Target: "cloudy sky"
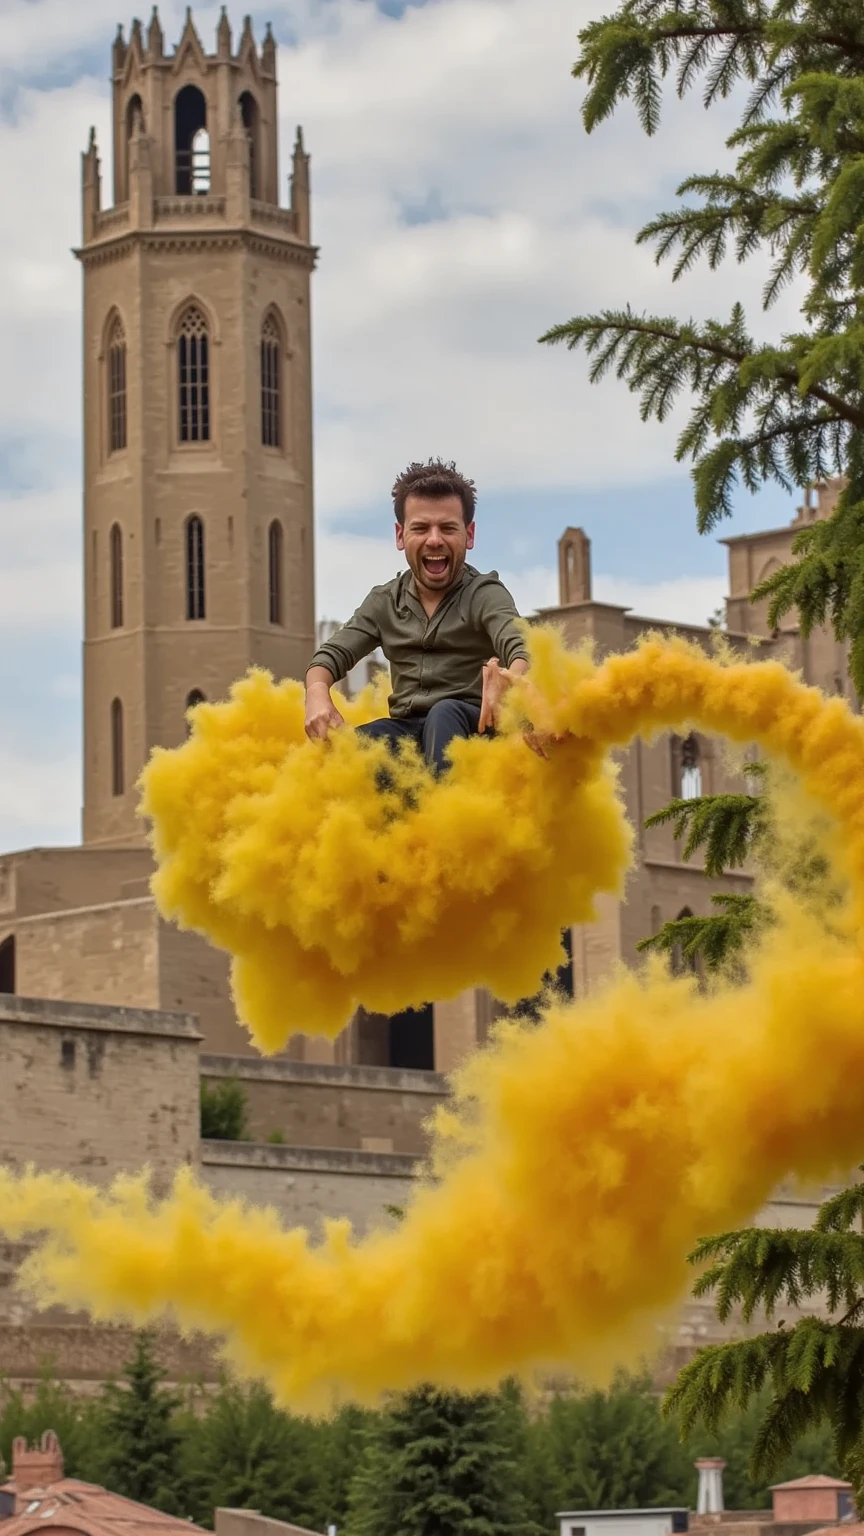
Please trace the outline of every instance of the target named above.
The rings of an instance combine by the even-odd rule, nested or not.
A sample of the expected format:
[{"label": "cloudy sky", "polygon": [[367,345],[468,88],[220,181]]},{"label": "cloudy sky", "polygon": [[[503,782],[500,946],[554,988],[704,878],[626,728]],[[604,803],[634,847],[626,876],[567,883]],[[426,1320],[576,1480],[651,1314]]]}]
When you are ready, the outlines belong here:
[{"label": "cloudy sky", "polygon": [[[725,594],[723,549],[696,535],[688,475],[673,463],[674,425],[640,424],[635,400],[617,384],[589,385],[584,357],[537,345],[541,332],[573,314],[625,303],[660,313],[723,315],[743,293],[756,327],[762,266],[692,275],[676,286],[632,240],[641,223],[673,202],[675,185],[687,172],[722,167],[733,108],[705,113],[697,99],[672,104],[658,138],[646,142],[630,109],[587,138],[580,121],[581,89],[571,78],[579,28],[609,6],[587,0],[273,0],[251,14],[258,39],[271,19],[279,45],[283,174],[298,121],[312,156],[314,239],[322,250],[314,287],[318,615],[344,617],[370,584],[395,574],[387,490],[405,462],[437,453],[456,460],[479,484],[477,564],[502,571],[524,612],[556,600],[555,541],[567,523],[584,526],[592,541],[596,596],[650,616],[704,622]],[[118,0],[0,0],[0,203],[6,214],[0,252],[0,648],[0,849],[78,840],[80,794],[80,272],[70,253],[79,236],[79,155],[95,123],[108,182],[109,47],[119,20]],[[741,499],[729,533],[789,521],[793,504],[776,489]],[[185,8],[173,2],[159,7],[169,48],[179,39]],[[202,40],[212,50],[217,7],[194,10]],[[794,294],[769,329],[792,320]]]}]

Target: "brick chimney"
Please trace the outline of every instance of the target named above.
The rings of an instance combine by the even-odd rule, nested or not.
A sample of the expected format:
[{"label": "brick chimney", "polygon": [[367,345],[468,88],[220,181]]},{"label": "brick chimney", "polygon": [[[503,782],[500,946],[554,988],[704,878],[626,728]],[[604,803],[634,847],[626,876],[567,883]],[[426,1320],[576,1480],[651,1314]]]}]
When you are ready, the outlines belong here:
[{"label": "brick chimney", "polygon": [[12,1481],[19,1496],[35,1489],[44,1489],[63,1479],[64,1469],[63,1456],[56,1434],[49,1430],[43,1434],[39,1446],[29,1449],[25,1438],[17,1437],[13,1440],[12,1453]]}]

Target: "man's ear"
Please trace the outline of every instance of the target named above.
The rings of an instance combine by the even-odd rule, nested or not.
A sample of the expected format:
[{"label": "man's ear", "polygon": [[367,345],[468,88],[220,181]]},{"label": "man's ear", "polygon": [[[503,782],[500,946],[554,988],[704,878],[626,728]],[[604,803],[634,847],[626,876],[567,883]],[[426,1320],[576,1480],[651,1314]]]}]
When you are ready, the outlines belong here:
[{"label": "man's ear", "polygon": [[398,550],[403,551],[405,547],[404,540],[404,526],[397,522],[395,525],[396,546]]},{"label": "man's ear", "polygon": [[473,549],[475,541],[475,524],[473,521],[466,527],[466,549],[470,551]]}]

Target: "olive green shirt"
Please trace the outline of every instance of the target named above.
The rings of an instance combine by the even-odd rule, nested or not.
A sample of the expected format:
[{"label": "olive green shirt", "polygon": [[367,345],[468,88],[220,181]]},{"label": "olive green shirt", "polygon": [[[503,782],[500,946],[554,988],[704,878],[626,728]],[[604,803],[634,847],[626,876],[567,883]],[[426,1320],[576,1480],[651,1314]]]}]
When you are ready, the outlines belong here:
[{"label": "olive green shirt", "polygon": [[466,565],[458,582],[447,593],[430,619],[418,598],[411,571],[405,571],[391,581],[373,589],[348,622],[320,647],[309,665],[325,667],[338,682],[362,659],[380,646],[390,667],[392,686],[389,708],[392,719],[426,714],[434,704],[453,697],[480,704],[482,696],[482,666],[495,655],[505,667],[518,658],[529,659],[526,645],[517,623],[518,615],[512,596],[494,572],[485,575]]}]

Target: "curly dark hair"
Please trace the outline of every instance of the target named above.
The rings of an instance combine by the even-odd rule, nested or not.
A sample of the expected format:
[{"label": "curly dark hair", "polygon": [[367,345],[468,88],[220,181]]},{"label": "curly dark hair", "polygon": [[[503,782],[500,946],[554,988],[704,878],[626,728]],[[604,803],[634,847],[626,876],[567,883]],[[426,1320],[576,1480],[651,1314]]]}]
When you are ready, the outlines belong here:
[{"label": "curly dark hair", "polygon": [[462,476],[453,462],[446,462],[440,459],[430,459],[425,463],[413,462],[397,478],[392,489],[395,517],[399,525],[404,525],[406,500],[411,493],[436,501],[455,494],[460,498],[466,527],[474,521],[476,502],[475,482]]}]

